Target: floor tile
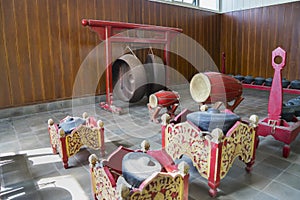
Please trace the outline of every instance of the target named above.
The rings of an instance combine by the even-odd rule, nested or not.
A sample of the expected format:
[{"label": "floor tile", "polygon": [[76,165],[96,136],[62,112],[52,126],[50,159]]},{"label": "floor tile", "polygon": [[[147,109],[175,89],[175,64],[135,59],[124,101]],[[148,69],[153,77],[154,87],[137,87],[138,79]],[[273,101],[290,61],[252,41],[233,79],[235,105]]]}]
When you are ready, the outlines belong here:
[{"label": "floor tile", "polygon": [[283,199],[288,200],[294,200],[299,199],[300,193],[300,191],[288,186],[284,184],[279,183],[275,181],[273,181],[269,186],[264,189],[264,192],[275,198],[279,199],[279,200]]}]

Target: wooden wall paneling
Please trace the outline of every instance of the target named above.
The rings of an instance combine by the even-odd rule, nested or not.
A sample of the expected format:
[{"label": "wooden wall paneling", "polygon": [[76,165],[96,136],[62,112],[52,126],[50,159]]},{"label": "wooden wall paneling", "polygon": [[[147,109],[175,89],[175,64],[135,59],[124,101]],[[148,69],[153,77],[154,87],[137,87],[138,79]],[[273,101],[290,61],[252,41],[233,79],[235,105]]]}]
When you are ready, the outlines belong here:
[{"label": "wooden wall paneling", "polygon": [[[187,48],[187,52],[189,56],[190,61],[187,61],[187,72],[188,74],[187,79],[190,80],[193,76],[195,74],[193,69],[194,69],[193,63],[195,62],[195,53],[194,49],[195,43],[193,42],[192,41],[195,36],[194,29],[195,27],[193,23],[196,20],[192,17],[194,16],[193,14],[195,11],[195,9],[193,9],[189,8],[187,13],[186,20],[186,21],[189,25],[188,31],[187,33],[189,36],[189,40],[192,42],[189,42]],[[191,23],[188,23],[189,22]]]},{"label": "wooden wall paneling", "polygon": [[[103,71],[105,61],[103,58],[104,55],[102,54],[104,53],[100,48],[100,46],[99,46],[102,42],[98,37],[98,36],[96,33],[92,32],[85,27],[81,26],[80,28],[82,29],[86,29],[88,30],[86,30],[89,34],[94,35],[96,46],[97,44],[96,53],[96,58],[94,58],[98,61],[96,62],[97,68],[97,72],[99,81],[97,82],[99,83],[97,87],[96,92],[97,95],[106,93],[105,92],[105,71]],[[105,18],[107,12],[109,13],[109,11],[107,11],[106,10],[104,6],[105,3],[104,0],[94,0],[95,10],[94,8],[94,13],[95,19],[107,20]],[[118,13],[123,13],[121,12],[120,12]]]},{"label": "wooden wall paneling", "polygon": [[224,26],[226,19],[227,16],[223,16],[222,18],[221,16],[220,29],[220,52],[221,54],[219,56],[220,62],[221,60],[220,64],[222,64],[223,60],[222,53],[225,53],[225,70],[226,74],[233,73],[231,69],[230,71],[230,66],[228,64],[228,57],[227,59],[228,54],[229,53],[225,52],[227,44],[227,42],[225,42],[226,38],[225,40],[224,34],[226,34],[226,29],[227,31],[225,24]]},{"label": "wooden wall paneling", "polygon": [[[283,47],[287,52],[287,62],[286,67],[282,72],[282,76],[290,80],[299,79],[300,72],[299,65],[299,31],[299,20],[295,20],[300,17],[299,15],[300,2],[295,2],[280,5],[257,8],[241,11],[237,11],[223,14],[221,17],[221,36],[222,40],[219,48],[226,53],[226,69],[235,74],[240,73],[244,75],[262,76],[266,78],[273,77],[274,71],[271,64],[272,51],[279,46]],[[240,52],[238,57],[234,55],[235,51]],[[228,65],[240,65],[240,69],[238,66],[228,67]]]},{"label": "wooden wall paneling", "polygon": [[268,67],[266,63],[265,55],[265,47],[264,43],[266,38],[265,39],[265,35],[267,31],[267,23],[264,23],[264,19],[266,18],[267,14],[266,10],[264,9],[260,9],[262,10],[257,9],[258,13],[260,10],[260,17],[258,17],[258,20],[260,28],[258,29],[259,33],[258,42],[259,51],[258,56],[258,63],[255,64],[259,67],[257,68],[259,68],[257,76],[268,78],[265,73],[265,68]]},{"label": "wooden wall paneling", "polygon": [[[174,73],[177,69],[178,68],[177,66],[179,62],[179,57],[177,52],[179,52],[179,46],[181,34],[178,34],[171,42],[171,52],[169,52],[170,60],[169,66],[166,67],[169,69],[169,67],[175,70],[172,70],[173,73],[169,73],[170,74],[168,78],[170,82],[175,82],[175,80],[178,80],[181,74],[179,73]],[[170,23],[175,27],[178,28],[182,28],[180,23],[179,20],[180,17],[179,16],[178,7],[173,7],[169,8],[172,10],[172,16],[174,16],[170,19]]]},{"label": "wooden wall paneling", "polygon": [[191,79],[192,77],[196,72],[195,73],[195,68],[194,66],[196,62],[196,46],[195,42],[197,41],[196,39],[196,35],[195,31],[196,27],[196,23],[195,14],[196,10],[194,9],[190,9],[190,10],[188,13],[188,21],[190,21],[190,24],[189,33],[191,41],[192,41],[188,48],[190,57],[190,61],[189,65],[188,70],[189,77],[186,78]]},{"label": "wooden wall paneling", "polygon": [[277,19],[278,11],[276,8],[272,7],[270,7],[269,10],[269,20],[268,18],[269,24],[268,37],[269,43],[266,53],[266,57],[268,57],[269,58],[267,63],[268,65],[267,69],[266,71],[268,76],[273,77],[274,73],[274,69],[273,69],[271,64],[272,56],[271,52],[275,49],[277,45],[276,34],[277,25],[278,25],[276,21]]},{"label": "wooden wall paneling", "polygon": [[237,13],[233,13],[234,22],[233,25],[233,30],[235,33],[235,37],[233,39],[235,42],[235,49],[234,47],[233,52],[235,59],[234,65],[232,66],[234,70],[235,69],[240,69],[242,67],[241,64],[241,54],[242,44],[241,40],[242,36],[241,31],[239,31],[241,27],[241,23],[242,19],[240,19],[238,14]]},{"label": "wooden wall paneling", "polygon": [[181,60],[181,66],[180,64],[177,68],[177,71],[183,71],[183,73],[184,77],[189,78],[189,64],[186,58],[189,54],[189,47],[188,38],[190,36],[189,29],[189,25],[190,24],[186,23],[188,19],[188,11],[186,12],[180,12],[181,14],[181,24],[183,29],[183,33],[188,37],[184,37],[184,39],[183,39],[180,47],[178,48],[183,48],[184,55]]},{"label": "wooden wall paneling", "polygon": [[[227,44],[225,46],[226,49],[225,52],[227,56],[227,61],[226,59],[227,64],[228,65],[226,65],[228,69],[234,71],[233,73],[236,74],[240,73],[239,70],[240,72],[239,66],[233,66],[231,56],[232,58],[232,54],[231,50],[232,46],[231,39],[232,41],[231,32],[231,23],[229,24],[226,23],[226,25],[224,25],[224,30],[225,28],[224,34],[222,34],[223,38],[225,36],[223,43]],[[231,19],[231,15],[228,15],[227,18]]]},{"label": "wooden wall paneling", "polygon": [[[10,85],[9,68],[8,58],[7,51],[7,47],[5,43],[6,42],[5,27],[5,23],[1,23],[0,30],[0,36],[1,34],[0,41],[0,46],[3,48],[0,48],[0,58],[1,62],[0,73],[1,73],[0,80],[0,88],[1,94],[0,103],[0,107],[8,107],[12,105],[11,90],[10,92],[11,87]],[[4,20],[3,1],[0,1],[0,21],[4,22]]]},{"label": "wooden wall paneling", "polygon": [[36,29],[40,43],[40,46],[38,50],[39,52],[39,57],[40,59],[38,68],[40,68],[41,73],[42,75],[41,77],[43,81],[44,87],[44,94],[45,96],[44,101],[47,101],[55,99],[54,82],[54,78],[53,61],[51,55],[51,43],[50,30],[50,20],[51,20],[49,15],[48,0],[36,0],[34,3],[33,7],[37,7],[36,11],[37,11],[38,18],[36,20]]},{"label": "wooden wall paneling", "polygon": [[299,60],[300,54],[300,24],[299,20],[292,20],[295,19],[299,19],[300,17],[300,2],[291,5],[292,9],[292,15],[290,16],[286,16],[286,19],[293,22],[290,26],[285,28],[284,33],[291,36],[290,40],[291,44],[290,46],[290,50],[287,55],[288,55],[289,63],[290,67],[289,69],[288,76],[290,80],[300,80],[300,58]]},{"label": "wooden wall paneling", "polygon": [[204,36],[203,31],[203,15],[196,11],[194,13],[194,33],[193,40],[194,38],[197,43],[195,45],[194,51],[195,63],[196,63],[193,70],[194,70],[191,76],[195,75],[195,74],[200,72],[199,69],[200,67],[204,65],[204,61],[203,56],[204,55],[203,51],[202,51],[198,49],[202,49],[203,45]]},{"label": "wooden wall paneling", "polygon": [[[94,46],[92,49],[92,50],[95,55],[90,64],[91,64],[92,70],[90,76],[94,78],[90,79],[92,80],[90,87],[90,91],[89,91],[88,95],[91,95],[100,94],[101,90],[100,89],[100,85],[104,85],[104,82],[100,82],[101,76],[105,74],[101,74],[101,62],[103,62],[103,58],[101,61],[101,56],[99,51],[98,44],[100,44],[100,42],[97,34],[91,34],[91,32],[89,32],[90,39],[92,44],[94,44]],[[96,0],[93,0],[90,4],[88,10],[91,14],[91,17],[89,18],[97,19]],[[81,26],[80,28],[87,28],[82,26]],[[118,5],[117,2],[116,5]]]},{"label": "wooden wall paneling", "polygon": [[[270,53],[270,38],[271,32],[270,23],[264,23],[266,28],[266,32],[265,30],[264,35],[263,45],[264,51],[262,54],[264,57],[264,61],[265,61],[262,66],[262,67],[265,72],[265,74],[264,72],[266,78],[273,77],[274,72],[272,75],[268,73],[270,67],[272,67],[270,59],[271,54]],[[262,20],[270,22],[270,14],[269,9],[270,8],[267,7],[263,8],[265,16],[266,17]]]},{"label": "wooden wall paneling", "polygon": [[[296,29],[295,35],[292,36],[295,37],[296,40],[295,43],[291,43],[297,45],[297,49],[296,54],[293,58],[296,60],[296,64],[294,69],[298,70],[296,71],[298,72],[293,75],[295,76],[291,76],[291,79],[300,79],[300,61],[299,57],[300,53],[300,21],[296,20],[294,25],[293,23],[293,28]],[[297,4],[292,5],[294,6],[293,12],[294,11],[295,18],[292,19],[299,19],[300,17],[300,2]]]},{"label": "wooden wall paneling", "polygon": [[254,50],[252,45],[254,41],[253,41],[251,37],[253,33],[252,32],[252,26],[251,28],[252,22],[252,15],[251,10],[248,10],[246,17],[247,21],[247,31],[245,32],[246,36],[247,43],[244,45],[246,45],[245,47],[246,53],[246,57],[243,57],[245,65],[245,69],[243,66],[243,74],[246,75],[244,76],[249,75],[251,59],[252,59],[251,55],[253,51]]},{"label": "wooden wall paneling", "polygon": [[91,56],[88,55],[96,45],[92,43],[95,41],[94,37],[95,33],[91,32],[88,28],[81,26],[81,19],[92,19],[94,13],[92,9],[94,5],[92,1],[77,0],[77,7],[78,5],[77,14],[77,20],[72,23],[79,23],[77,33],[78,31],[79,53],[79,67],[76,73],[76,84],[72,87],[77,87],[73,93],[74,97],[82,96],[86,96],[90,91],[91,83],[93,82],[95,73],[91,69]]},{"label": "wooden wall paneling", "polygon": [[[277,41],[275,45],[273,46],[277,46],[274,49],[280,46],[287,51],[287,53],[289,52],[289,48],[287,47],[291,46],[285,42],[285,38],[289,37],[287,35],[282,33],[282,30],[284,30],[284,25],[285,27],[284,21],[286,13],[285,14],[286,5],[282,6],[276,6],[277,16],[277,20],[276,18],[277,23],[276,30],[276,35]],[[287,61],[286,65],[285,70],[282,71],[282,77],[287,77],[290,66],[289,64],[290,60],[288,58]]]},{"label": "wooden wall paneling", "polygon": [[62,1],[59,6],[60,7],[59,12],[59,29],[60,31],[59,44],[61,51],[61,59],[60,63],[61,65],[61,69],[63,73],[62,79],[64,83],[64,96],[68,98],[72,96],[72,91],[73,85],[72,87],[73,81],[73,66],[71,65],[72,61],[70,60],[71,56],[71,52],[70,33],[71,35],[69,24],[69,14],[71,11],[69,7],[68,1]]},{"label": "wooden wall paneling", "polygon": [[[32,71],[32,75],[31,79],[33,86],[34,99],[32,100],[35,102],[41,102],[45,100],[45,88],[42,69],[43,69],[42,63],[41,50],[41,41],[39,32],[40,28],[40,22],[38,12],[39,6],[38,8],[37,1],[35,0],[31,0],[26,2],[26,20],[28,36],[28,51],[30,63],[30,67]],[[30,99],[28,103],[32,101]]]},{"label": "wooden wall paneling", "polygon": [[221,54],[220,49],[220,45],[221,41],[220,34],[221,20],[221,16],[220,14],[216,14],[212,17],[214,17],[214,25],[212,31],[212,32],[214,35],[214,37],[212,37],[212,41],[214,41],[213,50],[214,54],[212,59],[213,59],[217,67],[220,69],[221,65],[220,59],[219,58]]},{"label": "wooden wall paneling", "polygon": [[250,15],[249,23],[250,27],[248,31],[249,31],[248,50],[248,54],[249,56],[247,62],[247,70],[246,75],[256,76],[255,75],[255,69],[256,67],[255,60],[256,62],[255,53],[257,51],[256,46],[256,35],[257,31],[256,16],[255,9],[251,9],[250,11],[249,9]]},{"label": "wooden wall paneling", "polygon": [[178,53],[177,53],[178,59],[179,57],[177,64],[173,66],[175,70],[179,72],[185,77],[189,76],[188,75],[187,65],[185,61],[184,55],[178,55],[181,52],[185,54],[187,53],[186,40],[186,36],[188,36],[187,31],[187,24],[183,23],[185,22],[185,12],[178,12],[178,18],[177,18],[179,26],[183,29],[183,34],[185,34],[185,36],[180,38],[178,45]]},{"label": "wooden wall paneling", "polygon": [[66,26],[67,32],[68,49],[69,53],[68,58],[64,58],[69,60],[69,63],[64,67],[69,67],[70,69],[70,75],[69,79],[71,86],[66,92],[69,97],[74,94],[73,93],[73,89],[78,71],[81,65],[79,53],[79,40],[78,33],[81,28],[82,28],[80,19],[78,17],[77,13],[78,7],[77,0],[67,0],[66,5],[67,11],[67,15],[65,20],[67,21],[67,28]]},{"label": "wooden wall paneling", "polygon": [[[203,14],[201,14],[199,18],[200,18],[199,22],[201,23],[200,26],[200,32],[197,34],[200,34],[200,38],[199,43],[203,49],[204,47],[205,49],[204,43],[206,39],[204,32],[205,34],[205,19]],[[198,63],[202,63],[200,64],[202,65],[197,67],[202,68],[205,64],[205,60],[203,59],[204,55],[204,52],[202,51],[198,54],[200,54],[199,57],[200,60],[201,58],[201,62]]]},{"label": "wooden wall paneling", "polygon": [[238,23],[237,25],[238,17],[237,15],[236,17],[236,13],[231,13],[232,20],[230,24],[230,30],[229,34],[232,34],[232,36],[229,40],[231,44],[229,44],[231,49],[230,54],[232,58],[236,58],[235,59],[230,61],[231,72],[232,71],[234,71],[234,74],[239,74],[240,72],[241,65],[237,58],[237,56],[239,57],[240,50],[238,49],[240,41],[238,41],[239,27]]},{"label": "wooden wall paneling", "polygon": [[77,97],[84,93],[85,79],[80,76],[82,71],[84,67],[85,51],[86,45],[82,45],[84,44],[88,41],[88,37],[83,37],[83,35],[87,35],[90,31],[82,27],[81,22],[82,19],[86,17],[83,13],[85,12],[86,6],[86,1],[84,2],[81,0],[74,0],[70,2],[70,9],[74,12],[70,12],[70,18],[72,15],[72,29],[68,31],[72,31],[73,39],[72,46],[75,50],[74,55],[77,57],[73,60],[76,66],[71,66],[75,68],[73,69],[74,79],[72,95],[73,97]]},{"label": "wooden wall paneling", "polygon": [[65,73],[63,66],[62,58],[61,39],[61,23],[59,15],[60,11],[60,5],[61,5],[59,1],[46,1],[48,2],[48,6],[50,19],[49,23],[50,29],[50,47],[49,52],[50,50],[50,55],[49,59],[51,59],[53,64],[51,70],[53,70],[54,77],[53,81],[54,85],[55,99],[61,99],[65,97],[65,83],[64,79]]},{"label": "wooden wall paneling", "polygon": [[20,81],[22,91],[23,99],[23,104],[26,104],[36,98],[34,96],[35,91],[33,87],[34,78],[32,75],[32,71],[30,62],[30,57],[28,43],[29,38],[27,25],[28,25],[26,9],[26,1],[22,0],[17,2],[15,0],[13,1],[15,18],[16,36],[17,50],[16,54],[17,62],[17,67],[20,73],[20,77],[18,77]]},{"label": "wooden wall paneling", "polygon": [[23,87],[21,81],[21,75],[22,75],[19,69],[18,68],[17,55],[18,51],[17,46],[17,41],[16,39],[17,37],[15,19],[14,2],[12,1],[6,1],[5,4],[2,1],[2,5],[6,7],[2,9],[3,15],[3,25],[5,34],[5,38],[4,38],[7,56],[7,58],[9,69],[8,73],[10,84],[11,89],[9,90],[11,91],[12,105],[21,105],[24,101],[24,97],[23,93],[24,93]]},{"label": "wooden wall paneling", "polygon": [[[101,80],[101,77],[106,73],[101,73],[101,62],[103,62],[103,59],[101,60],[100,50],[99,50],[98,46],[100,43],[99,39],[97,35],[98,34],[93,34],[94,39],[96,44],[97,44],[95,48],[94,49],[96,55],[95,56],[95,70],[96,78],[95,82],[97,82],[98,83],[96,88],[95,91],[95,95],[98,95],[102,93],[105,93],[105,80]],[[97,6],[98,6],[97,0],[94,0],[93,3],[93,17],[94,19],[98,19],[97,16],[97,12],[99,11]],[[82,25],[80,28],[84,28]],[[81,24],[80,22],[79,24]]]},{"label": "wooden wall paneling", "polygon": [[[290,28],[294,27],[293,26],[293,21],[291,20],[293,16],[293,8],[292,4],[288,4],[284,9],[283,22],[283,30],[284,32],[288,32]],[[287,56],[290,58],[294,57],[293,56],[289,56],[295,52],[292,50],[292,41],[293,31],[291,31],[291,34],[284,34],[281,32],[280,32],[282,40],[282,43],[286,45],[285,49],[289,55]],[[286,76],[291,77],[291,69],[295,68],[295,64],[294,60],[289,60],[291,59],[287,60],[289,64],[284,69]],[[288,45],[286,44],[291,44],[291,45],[286,46]],[[292,30],[294,29],[290,29]]]}]

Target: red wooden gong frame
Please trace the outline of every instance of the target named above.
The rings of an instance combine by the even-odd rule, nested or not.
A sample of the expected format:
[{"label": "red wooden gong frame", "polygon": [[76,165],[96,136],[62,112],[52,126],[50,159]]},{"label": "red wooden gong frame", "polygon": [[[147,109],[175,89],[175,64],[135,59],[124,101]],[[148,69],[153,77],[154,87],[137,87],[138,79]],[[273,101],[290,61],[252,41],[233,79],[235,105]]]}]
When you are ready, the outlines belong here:
[{"label": "red wooden gong frame", "polygon": [[[283,92],[281,78],[281,71],[285,66],[286,56],[286,52],[281,48],[279,47],[272,51],[272,65],[275,71],[271,88],[270,93],[268,105],[268,117],[259,122],[257,132],[259,136],[265,136],[272,135],[275,139],[285,143],[282,153],[283,157],[288,158],[290,151],[290,144],[297,136],[300,131],[300,122],[295,116],[291,122],[287,122],[283,119],[281,119],[282,105],[283,100],[282,95]],[[276,57],[281,57],[281,63],[276,63],[275,60]]]},{"label": "red wooden gong frame", "polygon": [[[83,26],[89,26],[90,29],[98,34],[100,40],[106,41],[105,46],[105,55],[106,77],[106,102],[101,102],[100,106],[104,109],[111,112],[120,113],[121,109],[113,105],[113,94],[112,71],[112,43],[128,43],[151,44],[160,44],[164,45],[164,62],[168,67],[170,62],[169,53],[170,45],[171,41],[177,34],[182,32],[182,29],[176,28],[139,24],[110,21],[99,20],[87,19],[83,19],[81,22]],[[162,38],[143,38],[135,36],[131,37],[126,36],[120,34],[116,35],[115,32],[127,30],[130,29],[134,29],[152,31],[163,33],[164,37]],[[166,79],[168,83],[168,75],[166,72]]]}]

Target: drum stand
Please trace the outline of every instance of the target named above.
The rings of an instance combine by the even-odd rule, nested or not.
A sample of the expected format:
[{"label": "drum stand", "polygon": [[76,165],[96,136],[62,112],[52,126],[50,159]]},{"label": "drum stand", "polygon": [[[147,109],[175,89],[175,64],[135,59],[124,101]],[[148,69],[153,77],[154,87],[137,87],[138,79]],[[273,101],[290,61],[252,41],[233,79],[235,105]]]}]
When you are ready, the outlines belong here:
[{"label": "drum stand", "polygon": [[[149,111],[150,117],[150,119],[152,122],[159,123],[158,119],[157,118],[159,114],[159,113],[163,107],[161,106],[159,106],[153,109],[148,102],[147,106]],[[177,109],[179,104],[177,103],[176,103],[172,105],[167,107],[167,114],[172,118],[174,118],[176,109]]]},{"label": "drum stand", "polygon": [[[170,42],[177,34],[182,32],[182,29],[176,28],[158,26],[137,24],[130,23],[118,22],[100,20],[82,19],[82,26],[89,26],[91,30],[92,30],[98,34],[100,40],[105,41],[105,48],[106,82],[106,102],[101,102],[100,106],[104,109],[111,112],[121,114],[122,109],[117,107],[113,105],[113,95],[112,72],[112,43],[124,43],[147,44],[148,47],[150,43],[151,44],[164,44],[164,60],[166,65],[169,66],[169,56],[168,52],[170,48]],[[161,35],[158,37],[148,37],[130,36],[119,33],[124,30],[135,29],[145,31],[153,31]],[[168,73],[165,74],[168,80]]]},{"label": "drum stand", "polygon": [[[300,122],[295,116],[292,121],[288,123],[283,119],[281,119],[282,105],[282,93],[281,70],[284,68],[286,59],[286,52],[281,48],[279,47],[272,52],[272,65],[275,70],[269,98],[268,109],[268,117],[259,122],[257,131],[259,136],[265,136],[272,135],[275,139],[285,143],[282,154],[286,159],[289,155],[290,151],[290,144],[297,136],[300,131]],[[275,61],[275,57],[282,57],[282,62],[278,64]]]}]

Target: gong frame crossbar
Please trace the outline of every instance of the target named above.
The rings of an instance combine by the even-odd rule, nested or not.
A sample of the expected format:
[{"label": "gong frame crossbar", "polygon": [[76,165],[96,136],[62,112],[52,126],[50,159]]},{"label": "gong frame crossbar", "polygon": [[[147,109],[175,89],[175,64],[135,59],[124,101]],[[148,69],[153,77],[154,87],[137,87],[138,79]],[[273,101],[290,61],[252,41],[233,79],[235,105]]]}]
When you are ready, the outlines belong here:
[{"label": "gong frame crossbar", "polygon": [[[97,33],[100,40],[105,41],[105,56],[106,78],[106,102],[101,102],[100,106],[104,109],[111,112],[120,113],[122,109],[117,107],[113,105],[113,93],[112,70],[112,43],[121,43],[152,44],[159,44],[164,45],[164,61],[167,66],[169,66],[170,62],[169,52],[170,48],[171,40],[178,34],[183,32],[183,30],[179,28],[167,27],[150,25],[130,23],[110,21],[100,20],[87,19],[83,19],[81,22],[83,26],[87,26],[93,31]],[[115,34],[118,32],[131,29],[135,29],[139,30],[152,31],[162,33],[163,37],[155,38],[143,38],[136,36],[130,36],[119,34]],[[166,74],[166,79],[168,83],[167,72]]]}]

